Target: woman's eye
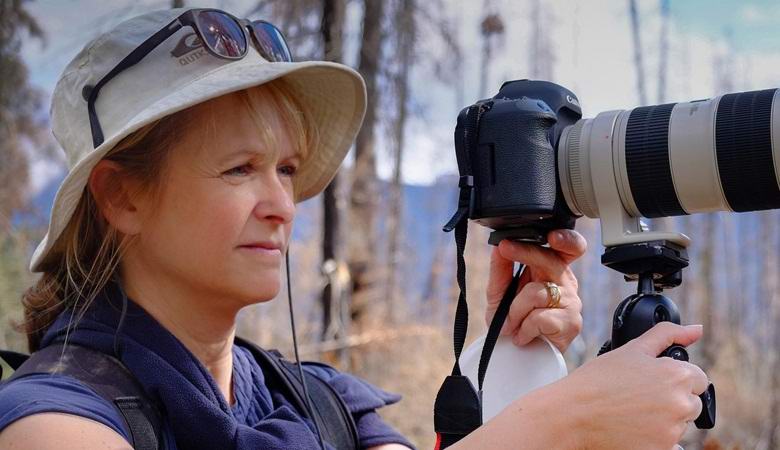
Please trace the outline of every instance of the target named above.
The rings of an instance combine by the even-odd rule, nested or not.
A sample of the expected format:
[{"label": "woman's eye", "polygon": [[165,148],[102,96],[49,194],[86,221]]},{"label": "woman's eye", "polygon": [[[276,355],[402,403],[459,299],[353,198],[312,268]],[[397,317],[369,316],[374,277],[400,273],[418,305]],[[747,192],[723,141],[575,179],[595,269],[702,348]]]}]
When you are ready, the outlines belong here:
[{"label": "woman's eye", "polygon": [[245,165],[238,166],[228,170],[228,171],[223,172],[223,174],[233,176],[246,176],[251,172],[252,168],[251,164],[243,164]]},{"label": "woman's eye", "polygon": [[278,169],[281,174],[287,176],[293,176],[297,170],[297,167],[296,167],[292,165],[284,165],[286,166],[282,166]]}]

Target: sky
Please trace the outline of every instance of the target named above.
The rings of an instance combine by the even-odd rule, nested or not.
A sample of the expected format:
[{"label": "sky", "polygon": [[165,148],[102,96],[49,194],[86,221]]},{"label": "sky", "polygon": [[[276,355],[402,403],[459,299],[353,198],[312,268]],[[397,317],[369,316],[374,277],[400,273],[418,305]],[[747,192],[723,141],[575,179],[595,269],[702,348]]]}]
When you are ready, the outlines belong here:
[{"label": "sky", "polygon": [[[443,0],[445,7],[443,13],[452,23],[463,52],[459,82],[438,79],[431,73],[432,61],[445,61],[450,56],[431,28],[421,20],[422,32],[418,45],[417,62],[411,73],[412,114],[405,131],[404,181],[414,184],[430,184],[440,176],[457,172],[451,137],[457,115],[462,107],[486,95],[494,95],[503,81],[531,77],[534,72],[529,55],[533,27],[532,0],[489,0],[487,5],[481,0]],[[767,0],[731,1],[693,0],[670,0],[669,54],[666,101],[682,101],[711,97],[723,93],[724,86],[732,91],[780,87],[780,2]],[[640,104],[628,12],[628,0],[542,0],[541,28],[552,54],[552,71],[545,77],[570,89],[578,95],[585,117],[591,117],[604,110],[632,108]],[[170,0],[41,0],[28,3],[28,9],[39,21],[48,35],[47,43],[32,42],[23,46],[23,56],[29,67],[31,82],[42,90],[48,98],[62,69],[87,41],[125,19],[150,10],[168,7]],[[639,0],[641,39],[649,103],[657,103],[660,15],[659,0]],[[478,93],[482,44],[478,24],[487,9],[502,15],[506,31],[493,54],[488,72],[487,93]],[[361,3],[353,0],[349,4],[346,30],[348,63],[354,64],[360,32]],[[32,192],[38,191],[63,170],[64,159],[33,161]],[[255,4],[255,0],[212,0],[198,3],[203,6],[221,8],[241,16]],[[378,168],[380,176],[389,178],[392,170],[389,155],[389,143],[380,128]],[[716,72],[729,73],[728,80],[715,76]]]}]

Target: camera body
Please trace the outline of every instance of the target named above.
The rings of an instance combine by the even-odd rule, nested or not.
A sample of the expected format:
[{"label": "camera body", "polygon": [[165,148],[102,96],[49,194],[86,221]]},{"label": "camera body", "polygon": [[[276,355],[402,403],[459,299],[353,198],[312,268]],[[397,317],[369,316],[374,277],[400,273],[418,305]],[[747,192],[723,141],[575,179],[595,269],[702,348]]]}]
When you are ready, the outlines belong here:
[{"label": "camera body", "polygon": [[[568,207],[562,192],[557,169],[557,147],[564,128],[577,122],[582,116],[580,105],[574,93],[553,83],[542,81],[518,80],[504,83],[495,97],[478,103],[489,104],[489,109],[481,115],[478,126],[477,143],[470,148],[458,147],[458,164],[463,170],[465,157],[470,160],[474,184],[475,197],[469,216],[473,220],[499,232],[501,236],[520,240],[543,241],[547,230],[574,227],[576,216]],[[455,135],[456,142],[462,141],[468,132],[468,107],[459,114]]]}]

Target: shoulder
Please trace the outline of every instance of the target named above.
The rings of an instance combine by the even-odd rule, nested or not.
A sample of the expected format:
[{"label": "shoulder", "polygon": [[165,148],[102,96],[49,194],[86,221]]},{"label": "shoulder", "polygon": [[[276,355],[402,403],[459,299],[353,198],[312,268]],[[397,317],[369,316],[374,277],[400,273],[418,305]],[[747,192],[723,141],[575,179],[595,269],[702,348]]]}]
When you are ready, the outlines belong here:
[{"label": "shoulder", "polygon": [[[306,361],[302,363],[305,371],[330,385],[341,398],[353,414],[360,414],[387,406],[396,403],[402,398],[398,395],[387,392],[356,376],[342,372],[326,364]],[[252,346],[255,352],[264,352],[271,359],[279,358],[271,351],[264,350],[254,344],[240,340],[234,346],[234,350],[243,355],[244,362],[238,361],[244,364],[249,364],[253,371],[264,371],[253,356]]]},{"label": "shoulder", "polygon": [[[52,426],[62,427],[67,432],[70,428],[98,433],[109,433],[126,443],[129,439],[129,433],[119,411],[112,404],[85,385],[70,376],[43,374],[36,374],[23,377],[0,385],[0,439],[1,443],[21,430],[27,432],[52,421]],[[85,424],[91,425],[84,428]]]},{"label": "shoulder", "polygon": [[303,364],[305,370],[328,383],[337,391],[352,413],[358,430],[361,447],[379,450],[413,449],[414,447],[407,439],[391,426],[378,414],[377,409],[396,403],[402,398],[398,395],[388,392],[356,376],[339,371],[332,367],[321,363],[307,362]]},{"label": "shoulder", "polygon": [[381,408],[401,401],[401,396],[386,391],[357,376],[342,372],[326,364],[315,362],[304,362],[304,369],[331,385],[339,394],[354,414],[359,414]]},{"label": "shoulder", "polygon": [[102,423],[76,415],[50,412],[32,414],[15,421],[0,432],[0,449],[11,448],[23,450],[62,450],[95,449],[133,450],[128,441],[114,430]]},{"label": "shoulder", "polygon": [[[309,374],[324,382],[331,387],[330,392],[336,392],[353,417],[358,433],[361,448],[379,448],[388,450],[406,448],[415,448],[406,439],[384,421],[375,410],[400,401],[400,396],[387,392],[356,376],[342,372],[326,364],[315,362],[303,362],[303,369]],[[252,356],[252,352],[242,346],[238,346],[250,365],[261,371],[266,369],[259,366]],[[270,386],[270,394],[278,399],[281,393]],[[279,358],[269,351],[264,352],[274,358]],[[263,351],[257,346],[255,351]],[[309,385],[310,390],[315,386]],[[296,373],[297,378],[297,370],[292,370]]]}]

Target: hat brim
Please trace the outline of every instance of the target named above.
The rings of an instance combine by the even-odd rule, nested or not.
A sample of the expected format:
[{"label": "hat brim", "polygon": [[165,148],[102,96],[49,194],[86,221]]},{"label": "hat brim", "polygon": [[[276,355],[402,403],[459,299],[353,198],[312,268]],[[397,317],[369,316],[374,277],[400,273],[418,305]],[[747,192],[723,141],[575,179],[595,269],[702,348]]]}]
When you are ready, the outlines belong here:
[{"label": "hat brim", "polygon": [[103,156],[125,137],[153,121],[214,98],[282,78],[288,83],[310,115],[318,132],[316,144],[298,170],[298,200],[305,200],[321,192],[333,178],[350,147],[361,125],[366,107],[365,85],[359,74],[349,67],[335,63],[316,61],[293,63],[272,63],[245,60],[221,66],[170,93],[131,118],[119,131],[110,136],[98,147],[75,165],[62,182],[55,196],[47,232],[33,253],[30,265],[32,273],[44,270],[41,266],[56,241],[70,220],[81,197],[92,169]]}]

